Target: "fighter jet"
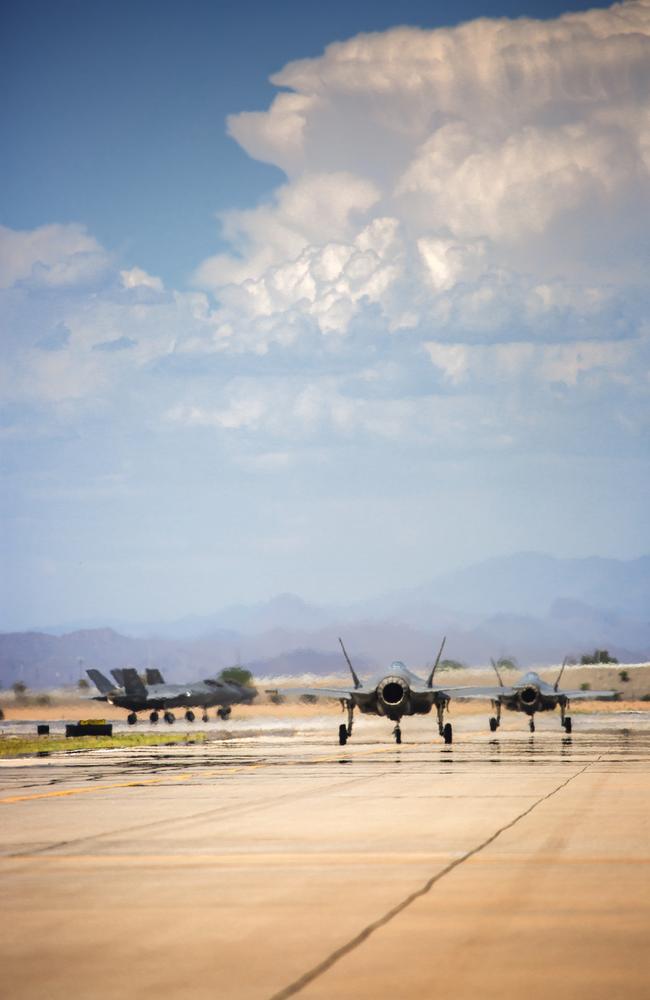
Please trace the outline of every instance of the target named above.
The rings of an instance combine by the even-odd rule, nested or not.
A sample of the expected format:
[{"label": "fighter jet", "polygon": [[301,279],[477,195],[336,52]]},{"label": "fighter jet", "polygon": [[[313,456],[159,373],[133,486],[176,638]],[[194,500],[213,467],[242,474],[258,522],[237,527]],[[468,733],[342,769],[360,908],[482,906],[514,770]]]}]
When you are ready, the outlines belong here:
[{"label": "fighter jet", "polygon": [[566,714],[570,701],[616,697],[616,691],[568,690],[559,690],[559,684],[567,662],[566,657],[554,684],[546,683],[534,670],[523,674],[511,685],[505,685],[495,660],[491,661],[499,682],[500,687],[487,687],[467,688],[457,693],[460,697],[471,699],[490,699],[497,714],[489,719],[490,730],[494,732],[500,727],[502,706],[511,711],[519,711],[529,716],[529,727],[531,732],[535,731],[535,716],[536,712],[554,711],[559,704],[561,724],[567,734],[572,733],[572,718]]},{"label": "fighter jet", "polygon": [[339,743],[344,746],[352,734],[354,709],[358,708],[361,713],[386,717],[395,723],[393,733],[396,743],[401,743],[401,717],[430,713],[435,706],[439,733],[446,744],[450,744],[453,736],[451,722],[444,723],[444,713],[453,694],[463,692],[463,688],[441,688],[433,685],[433,681],[445,643],[444,637],[434,665],[425,681],[408,669],[402,661],[394,661],[386,674],[381,674],[365,682],[361,681],[355,671],[341,638],[338,638],[352,677],[353,686],[346,688],[327,687],[270,689],[267,693],[282,696],[294,695],[310,700],[321,697],[339,700],[347,713],[347,722],[339,725]]},{"label": "fighter jet", "polygon": [[[203,709],[202,720],[208,722],[208,707],[220,706],[217,714],[225,720],[230,714],[232,703],[250,703],[258,693],[255,688],[210,678],[185,685],[158,683],[143,683],[135,669],[126,668],[113,673],[118,682],[117,686],[95,668],[86,671],[101,694],[93,700],[106,701],[129,710],[127,721],[130,725],[137,723],[137,712],[150,711],[149,719],[153,723],[158,722],[161,710],[166,723],[172,724],[176,719],[171,709],[178,707],[185,707],[185,719],[191,723],[196,719],[192,708],[197,706]],[[152,671],[155,675],[163,681],[159,671]],[[147,681],[151,675],[150,668],[147,672]]]}]

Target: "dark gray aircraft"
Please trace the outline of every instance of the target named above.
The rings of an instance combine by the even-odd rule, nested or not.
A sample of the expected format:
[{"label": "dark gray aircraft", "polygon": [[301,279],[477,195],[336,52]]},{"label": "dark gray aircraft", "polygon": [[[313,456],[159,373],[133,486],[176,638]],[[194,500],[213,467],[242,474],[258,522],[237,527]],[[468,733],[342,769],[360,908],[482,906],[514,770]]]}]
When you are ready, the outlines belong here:
[{"label": "dark gray aircraft", "polygon": [[393,661],[388,672],[365,682],[361,681],[357,675],[341,639],[338,638],[353,679],[353,686],[346,688],[325,687],[273,689],[266,693],[279,696],[296,695],[309,700],[322,697],[339,700],[347,712],[347,724],[343,723],[339,726],[339,743],[344,746],[352,733],[354,708],[358,708],[361,713],[386,717],[396,723],[393,732],[396,743],[401,743],[401,729],[400,724],[402,717],[430,713],[432,708],[436,709],[439,733],[447,745],[452,742],[452,725],[444,722],[444,713],[448,706],[452,694],[461,694],[465,688],[441,688],[433,685],[433,680],[445,643],[443,639],[436,661],[426,680],[415,675],[400,661]]},{"label": "dark gray aircraft", "polygon": [[[191,708],[199,707],[203,709],[202,720],[208,722],[207,708],[220,705],[217,715],[224,719],[229,716],[232,704],[251,702],[258,693],[255,688],[215,679],[206,679],[186,685],[165,684],[159,671],[148,669],[146,686],[134,668],[126,668],[112,672],[118,683],[118,687],[95,668],[86,671],[101,694],[93,700],[106,701],[129,710],[127,723],[136,724],[138,712],[150,711],[150,722],[157,722],[161,711],[166,722],[173,723],[176,719],[171,709],[179,707],[185,708],[185,718],[192,723],[196,717]],[[160,679],[160,683],[149,683],[151,675]]]},{"label": "dark gray aircraft", "polygon": [[554,685],[546,682],[533,670],[523,674],[511,685],[504,684],[496,662],[491,661],[499,682],[499,687],[483,687],[460,689],[457,696],[470,699],[490,699],[497,714],[489,719],[490,730],[494,732],[500,727],[502,706],[511,711],[522,712],[529,716],[529,727],[531,732],[535,732],[535,722],[534,717],[537,712],[554,711],[559,704],[561,716],[560,721],[566,733],[570,734],[572,730],[572,718],[566,714],[570,701],[616,697],[616,691],[568,690],[559,690],[559,684],[567,662],[565,658]]}]

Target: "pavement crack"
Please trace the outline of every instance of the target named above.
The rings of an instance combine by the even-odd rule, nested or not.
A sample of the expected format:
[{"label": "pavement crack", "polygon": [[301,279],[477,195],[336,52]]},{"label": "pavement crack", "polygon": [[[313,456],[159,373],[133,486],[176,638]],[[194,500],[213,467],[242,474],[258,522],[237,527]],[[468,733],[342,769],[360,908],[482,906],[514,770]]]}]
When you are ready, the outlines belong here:
[{"label": "pavement crack", "polygon": [[587,763],[583,767],[533,803],[509,822],[505,824],[478,845],[450,863],[426,881],[421,887],[410,894],[376,920],[368,924],[357,934],[347,942],[335,950],[322,961],[290,984],[272,995],[268,1000],[284,1000],[297,994],[325,973],[343,958],[355,950],[377,931],[388,924],[416,901],[427,894],[441,879],[492,844],[501,835],[511,829],[534,811],[538,807],[564,789],[594,764],[599,762],[600,757]]}]

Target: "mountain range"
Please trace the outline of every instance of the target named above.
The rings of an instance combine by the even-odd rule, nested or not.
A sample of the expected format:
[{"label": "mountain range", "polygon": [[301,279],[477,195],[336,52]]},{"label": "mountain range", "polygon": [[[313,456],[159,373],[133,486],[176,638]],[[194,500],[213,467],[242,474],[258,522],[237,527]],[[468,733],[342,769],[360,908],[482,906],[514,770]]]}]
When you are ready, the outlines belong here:
[{"label": "mountain range", "polygon": [[306,603],[296,595],[282,594],[264,603],[229,606],[209,616],[193,616],[166,623],[132,623],[114,620],[87,621],[0,635],[0,683],[6,686],[18,678],[35,687],[74,682],[87,665],[107,670],[128,664],[141,668],[153,663],[178,681],[211,674],[234,662],[245,663],[258,674],[332,673],[343,665],[336,638],[341,634],[362,671],[399,658],[417,667],[434,659],[442,634],[447,634],[446,656],[471,664],[487,663],[490,656],[511,655],[523,666],[560,661],[565,654],[577,656],[596,647],[605,648],[625,663],[650,659],[650,556],[628,561],[600,558],[560,559],[538,553],[521,553],[485,561],[435,578],[423,585],[348,604],[321,606]]}]

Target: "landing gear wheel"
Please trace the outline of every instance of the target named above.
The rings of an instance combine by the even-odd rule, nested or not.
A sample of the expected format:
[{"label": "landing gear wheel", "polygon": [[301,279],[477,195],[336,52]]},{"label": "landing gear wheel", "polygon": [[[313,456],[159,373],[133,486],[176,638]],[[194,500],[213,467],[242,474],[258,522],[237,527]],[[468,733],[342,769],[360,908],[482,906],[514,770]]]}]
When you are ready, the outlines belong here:
[{"label": "landing gear wheel", "polygon": [[402,740],[401,734],[401,730],[399,726],[396,726],[394,731],[394,735],[396,744],[401,744]]},{"label": "landing gear wheel", "polygon": [[127,723],[130,725],[135,725],[137,722],[137,717],[136,713],[131,712],[127,717]]},{"label": "landing gear wheel", "polygon": [[195,715],[191,710],[187,710],[185,713],[185,717],[186,721],[190,722],[190,723],[195,721]]},{"label": "landing gear wheel", "polygon": [[164,714],[164,720],[170,725],[174,723],[175,719],[175,717],[173,713],[167,710]]},{"label": "landing gear wheel", "polygon": [[343,746],[346,745],[348,737],[347,731],[347,727],[345,724],[341,724],[338,731],[339,737],[339,744]]},{"label": "landing gear wheel", "polygon": [[451,723],[446,723],[443,729],[443,733],[442,733],[445,744],[452,744],[453,733]]},{"label": "landing gear wheel", "polygon": [[566,717],[564,721],[564,725],[565,731],[567,734],[571,734],[572,730],[572,721],[571,717]]},{"label": "landing gear wheel", "polygon": [[153,725],[159,721],[159,715],[157,711],[152,711],[150,714],[150,721]]},{"label": "landing gear wheel", "polygon": [[495,733],[498,727],[498,723],[497,718],[493,717],[489,719],[489,724],[490,730]]},{"label": "landing gear wheel", "polygon": [[206,723],[209,721],[209,717],[207,712],[204,711],[203,715],[202,713],[202,720],[205,724]]},{"label": "landing gear wheel", "polygon": [[530,732],[535,732],[535,723],[533,718],[531,717],[529,722],[529,726]]},{"label": "landing gear wheel", "polygon": [[228,719],[231,713],[231,707],[223,707],[218,709],[217,714],[224,721]]}]

